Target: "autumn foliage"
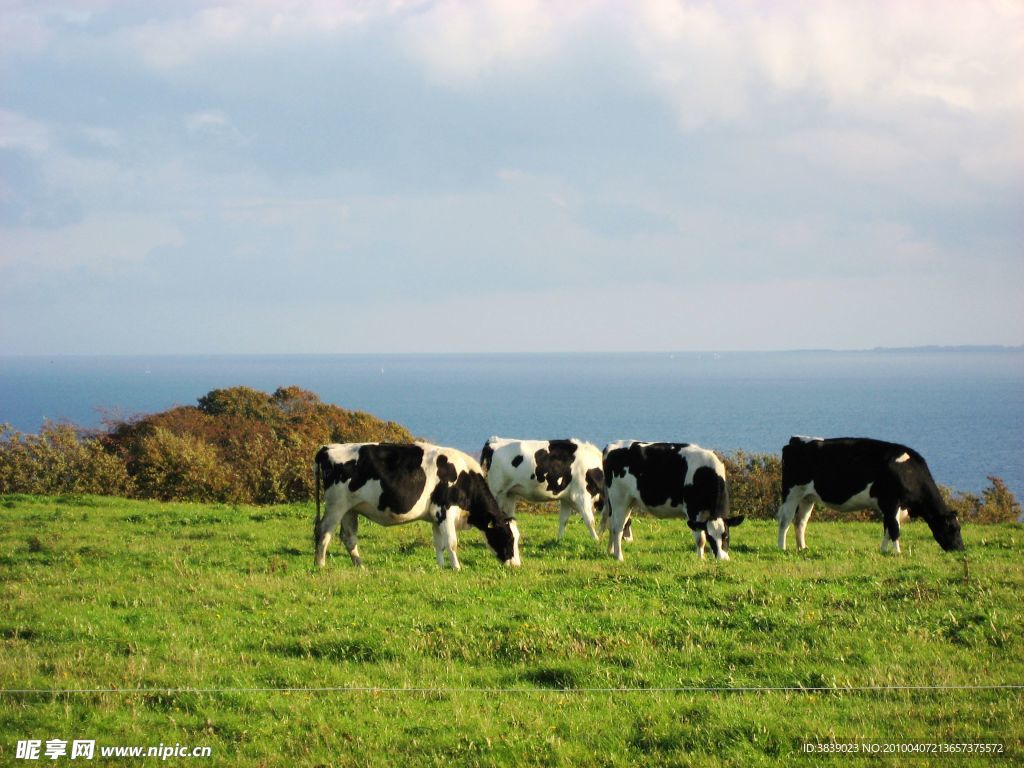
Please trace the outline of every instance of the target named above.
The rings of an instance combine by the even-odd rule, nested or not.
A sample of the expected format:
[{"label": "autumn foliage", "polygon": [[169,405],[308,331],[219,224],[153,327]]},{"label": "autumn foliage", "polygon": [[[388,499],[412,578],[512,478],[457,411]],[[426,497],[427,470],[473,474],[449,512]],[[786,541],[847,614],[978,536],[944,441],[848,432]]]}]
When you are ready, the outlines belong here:
[{"label": "autumn foliage", "polygon": [[327,442],[406,441],[413,439],[405,427],[322,402],[314,393],[295,387],[280,388],[271,395],[245,386],[214,390],[199,398],[197,405],[177,407],[160,413],[109,422],[103,431],[88,433],[63,424],[46,423],[38,435],[25,435],[6,428],[0,441],[0,493],[92,493],[167,500],[272,503],[312,499],[312,457],[319,446]]}]

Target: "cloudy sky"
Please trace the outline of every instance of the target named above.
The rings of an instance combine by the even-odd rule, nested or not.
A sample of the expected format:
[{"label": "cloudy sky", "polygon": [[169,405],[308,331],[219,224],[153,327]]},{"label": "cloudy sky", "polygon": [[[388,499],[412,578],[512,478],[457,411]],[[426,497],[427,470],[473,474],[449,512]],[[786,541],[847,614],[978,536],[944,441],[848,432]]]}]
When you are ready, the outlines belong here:
[{"label": "cloudy sky", "polygon": [[152,2],[1,0],[0,5],[0,354],[793,349],[1024,342],[1024,5],[1020,2],[769,2],[457,0]]}]

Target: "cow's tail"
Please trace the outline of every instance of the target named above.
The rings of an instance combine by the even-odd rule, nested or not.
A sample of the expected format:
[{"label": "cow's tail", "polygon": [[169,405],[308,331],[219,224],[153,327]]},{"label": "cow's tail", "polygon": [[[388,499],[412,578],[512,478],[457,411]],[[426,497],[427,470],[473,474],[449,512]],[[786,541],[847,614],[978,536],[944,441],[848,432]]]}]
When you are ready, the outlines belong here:
[{"label": "cow's tail", "polygon": [[313,537],[315,547],[319,542],[319,531],[322,520],[320,499],[322,483],[322,471],[319,453],[314,464],[315,489],[314,489],[316,512]]}]

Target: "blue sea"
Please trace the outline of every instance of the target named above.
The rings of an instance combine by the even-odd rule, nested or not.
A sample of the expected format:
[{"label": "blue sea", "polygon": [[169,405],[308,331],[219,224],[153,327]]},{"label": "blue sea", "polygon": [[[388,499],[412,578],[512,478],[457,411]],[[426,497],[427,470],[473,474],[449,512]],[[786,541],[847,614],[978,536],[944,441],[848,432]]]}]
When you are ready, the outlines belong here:
[{"label": "blue sea", "polygon": [[244,385],[268,391],[293,384],[316,392],[325,401],[402,423],[420,437],[475,453],[490,434],[537,438],[576,436],[601,444],[624,438],[694,442],[721,451],[778,452],[792,434],[824,436],[867,436],[905,443],[923,453],[938,481],[964,491],[980,492],[990,474],[1001,476],[1018,496],[1024,499],[1024,348],[923,349],[850,352],[527,354],[472,354],[46,357],[0,357],[0,420],[23,432],[36,432],[45,418],[96,428],[106,415],[125,416],[193,403],[210,389]]}]

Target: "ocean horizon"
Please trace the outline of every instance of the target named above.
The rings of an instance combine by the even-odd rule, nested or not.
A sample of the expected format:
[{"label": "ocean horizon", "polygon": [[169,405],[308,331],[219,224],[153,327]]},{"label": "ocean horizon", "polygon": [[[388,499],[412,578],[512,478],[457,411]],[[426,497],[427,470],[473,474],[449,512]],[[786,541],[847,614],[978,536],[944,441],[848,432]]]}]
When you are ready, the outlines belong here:
[{"label": "ocean horizon", "polygon": [[44,421],[70,422],[87,429],[100,428],[105,418],[124,418],[191,404],[211,389],[243,385],[270,392],[281,386],[295,385],[315,392],[322,400],[402,424],[419,437],[475,453],[490,435],[539,438],[575,436],[601,444],[625,438],[695,442],[718,451],[779,452],[790,435],[865,436],[905,443],[923,454],[938,482],[975,494],[987,485],[987,475],[1001,476],[1020,499],[1024,490],[1024,347],[928,347],[858,350],[803,350],[764,352],[399,353],[224,355],[54,355],[0,356],[0,421],[21,432],[37,432]]}]

